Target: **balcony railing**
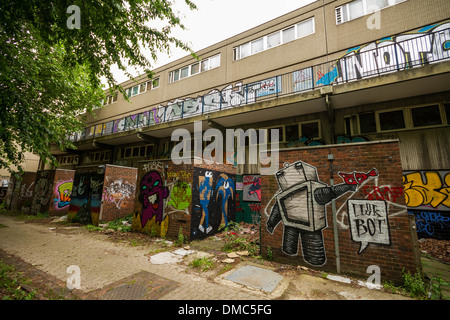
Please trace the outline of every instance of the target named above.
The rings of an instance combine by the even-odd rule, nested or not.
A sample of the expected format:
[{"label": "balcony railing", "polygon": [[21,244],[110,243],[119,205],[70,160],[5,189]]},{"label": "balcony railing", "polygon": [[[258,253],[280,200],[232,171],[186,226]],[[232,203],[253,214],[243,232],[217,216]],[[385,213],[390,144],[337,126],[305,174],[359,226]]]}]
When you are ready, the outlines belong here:
[{"label": "balcony railing", "polygon": [[73,141],[79,141],[159,124],[236,107],[255,103],[261,101],[313,90],[327,85],[336,85],[423,66],[450,59],[450,22],[424,27],[416,32],[385,38],[374,42],[349,49],[345,55],[336,60],[312,66],[296,71],[280,75],[253,83],[230,85],[221,90],[213,90],[205,95],[194,98],[177,99],[164,105],[150,107],[143,112],[86,128],[83,132],[75,133],[69,138]]}]

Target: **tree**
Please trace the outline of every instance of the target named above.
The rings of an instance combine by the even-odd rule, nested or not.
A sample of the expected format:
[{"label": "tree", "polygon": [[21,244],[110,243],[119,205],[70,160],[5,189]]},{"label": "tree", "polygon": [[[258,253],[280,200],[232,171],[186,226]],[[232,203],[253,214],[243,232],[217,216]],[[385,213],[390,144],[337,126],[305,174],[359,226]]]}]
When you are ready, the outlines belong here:
[{"label": "tree", "polygon": [[[170,35],[175,27],[184,28],[170,1],[158,0],[71,0],[45,1],[23,0],[4,0],[0,9],[0,105],[0,169],[16,165],[20,172],[24,151],[36,152],[46,162],[56,164],[56,160],[50,152],[49,145],[55,145],[62,150],[75,147],[67,137],[72,133],[84,127],[82,115],[92,112],[104,95],[99,78],[106,78],[111,92],[118,91],[125,95],[124,89],[114,82],[111,66],[116,65],[131,78],[125,66],[130,65],[145,70],[148,76],[152,76],[151,67],[159,52],[169,52],[172,44],[192,53],[188,45]],[[196,9],[195,4],[188,0],[184,0],[191,10]],[[151,53],[151,60],[144,55],[144,50]]]}]

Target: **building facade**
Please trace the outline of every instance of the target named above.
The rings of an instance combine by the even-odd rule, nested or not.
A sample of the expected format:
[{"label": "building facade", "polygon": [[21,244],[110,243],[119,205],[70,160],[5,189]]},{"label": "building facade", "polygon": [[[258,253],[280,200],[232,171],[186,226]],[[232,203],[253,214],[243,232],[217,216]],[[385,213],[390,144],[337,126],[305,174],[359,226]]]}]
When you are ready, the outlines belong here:
[{"label": "building facade", "polygon": [[[389,177],[384,185],[374,183],[365,198],[390,203],[400,195],[406,201],[399,204],[415,219],[418,236],[449,238],[450,230],[450,95],[450,2],[446,0],[320,0],[197,52],[199,59],[187,56],[154,70],[154,79],[148,79],[144,76],[122,83],[129,97],[129,103],[120,95],[108,95],[103,102],[104,107],[96,110],[96,117],[90,117],[84,130],[71,136],[78,149],[68,152],[55,151],[62,169],[75,169],[80,166],[115,165],[138,168],[143,160],[149,167],[159,167],[158,160],[169,159],[177,141],[170,141],[175,129],[189,130],[194,141],[194,127],[204,131],[214,128],[224,132],[228,129],[279,129],[279,150],[318,148],[327,146],[380,143],[393,139],[398,142],[403,191],[398,189],[398,182]],[[261,203],[261,167],[260,163],[237,163],[235,154],[224,153],[223,160],[235,168],[235,190],[236,218],[249,222],[266,221],[269,216],[266,198]],[[185,180],[199,185],[197,175]],[[274,142],[268,130],[265,136],[266,143]],[[372,168],[351,171],[367,174]],[[335,179],[343,179],[336,168]],[[249,141],[246,158],[251,150]],[[203,180],[209,177],[203,171]],[[276,169],[284,168],[281,162]],[[209,143],[203,140],[203,148]]]}]

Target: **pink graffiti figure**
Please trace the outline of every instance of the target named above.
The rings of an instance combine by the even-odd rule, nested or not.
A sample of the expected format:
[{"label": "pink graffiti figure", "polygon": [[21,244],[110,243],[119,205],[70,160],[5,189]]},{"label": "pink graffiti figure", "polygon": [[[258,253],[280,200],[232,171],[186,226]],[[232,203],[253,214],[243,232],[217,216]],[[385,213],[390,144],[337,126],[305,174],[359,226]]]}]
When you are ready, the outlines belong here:
[{"label": "pink graffiti figure", "polygon": [[358,172],[348,173],[338,172],[339,176],[341,176],[346,184],[351,185],[359,185],[363,182],[371,177],[375,177],[379,176],[377,169],[373,169],[367,173]]},{"label": "pink graffiti figure", "polygon": [[139,200],[142,204],[142,211],[141,224],[143,228],[149,219],[150,220],[156,215],[155,222],[161,223],[163,219],[164,203],[164,199],[169,196],[169,189],[163,185],[163,181],[159,173],[155,171],[151,171],[144,176],[141,181],[140,188],[140,192]]}]

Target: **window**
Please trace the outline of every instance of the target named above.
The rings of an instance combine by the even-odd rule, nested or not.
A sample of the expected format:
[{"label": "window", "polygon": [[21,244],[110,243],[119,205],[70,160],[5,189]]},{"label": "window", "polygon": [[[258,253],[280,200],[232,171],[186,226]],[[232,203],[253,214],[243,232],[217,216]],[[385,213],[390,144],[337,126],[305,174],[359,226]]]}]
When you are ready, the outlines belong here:
[{"label": "window", "polygon": [[194,63],[196,64],[191,65],[191,73],[192,75],[196,74],[200,72],[200,64],[198,63]]},{"label": "window", "polygon": [[286,29],[282,31],[283,44],[291,41],[295,39],[295,27],[291,27],[291,28]]},{"label": "window", "polygon": [[440,112],[439,105],[433,105],[429,106],[412,108],[411,111],[413,123],[413,127],[420,127],[438,125],[442,124]]},{"label": "window", "polygon": [[368,113],[364,113],[359,115],[360,129],[360,133],[369,133],[376,132],[376,125],[375,114],[374,112],[370,112]]},{"label": "window", "polygon": [[267,48],[271,48],[277,46],[281,43],[281,37],[279,32],[268,36],[267,39]]},{"label": "window", "polygon": [[[171,71],[169,74],[169,84],[191,76],[199,73],[207,71],[220,66],[220,53],[211,57],[184,67],[176,70]],[[158,85],[159,87],[159,82]]]},{"label": "window", "polygon": [[296,125],[291,125],[285,126],[285,141],[290,142],[299,140],[299,128],[298,124],[294,124]]},{"label": "window", "polygon": [[404,114],[403,110],[394,110],[396,111],[381,112],[379,113],[379,117],[380,127],[381,131],[391,130],[402,129],[406,127],[405,125],[405,121]]},{"label": "window", "polygon": [[297,25],[297,38],[301,38],[314,33],[315,32],[314,27],[314,20],[312,19],[305,21],[298,24]]},{"label": "window", "polygon": [[314,18],[310,18],[299,23],[295,25],[263,37],[243,44],[234,48],[233,51],[233,56],[234,60],[239,60],[249,56],[263,51],[277,46],[309,35],[314,34],[315,30],[314,23]]},{"label": "window", "polygon": [[336,24],[340,24],[344,22],[350,21],[371,13],[397,4],[408,0],[356,0],[335,8],[336,20]]},{"label": "window", "polygon": [[251,54],[255,54],[263,50],[264,48],[264,43],[262,38],[252,42],[251,45]]},{"label": "window", "polygon": [[188,77],[189,75],[189,67],[185,67],[181,69],[181,73],[179,74],[181,74],[180,78],[182,79]]},{"label": "window", "polygon": [[319,138],[320,136],[319,123],[318,121],[314,121],[314,122],[305,123],[301,123],[300,125],[301,131],[301,135],[302,137],[315,138]]}]

